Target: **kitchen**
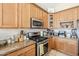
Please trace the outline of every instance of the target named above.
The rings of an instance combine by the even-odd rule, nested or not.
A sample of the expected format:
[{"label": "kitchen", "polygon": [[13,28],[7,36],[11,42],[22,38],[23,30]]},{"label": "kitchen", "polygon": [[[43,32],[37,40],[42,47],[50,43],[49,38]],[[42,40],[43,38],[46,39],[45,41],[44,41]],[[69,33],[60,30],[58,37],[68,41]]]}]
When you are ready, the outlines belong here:
[{"label": "kitchen", "polygon": [[75,3],[71,4],[71,3],[66,4],[64,3],[0,3],[0,56],[78,56],[79,54],[78,46],[79,32],[79,4]]}]

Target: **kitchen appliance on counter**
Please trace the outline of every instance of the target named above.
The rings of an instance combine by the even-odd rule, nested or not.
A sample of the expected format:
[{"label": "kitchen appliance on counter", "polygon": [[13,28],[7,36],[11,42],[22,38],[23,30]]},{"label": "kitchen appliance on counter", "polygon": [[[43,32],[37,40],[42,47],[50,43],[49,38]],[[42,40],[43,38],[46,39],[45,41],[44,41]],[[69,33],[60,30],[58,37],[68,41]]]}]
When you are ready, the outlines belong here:
[{"label": "kitchen appliance on counter", "polygon": [[29,33],[29,39],[35,41],[36,43],[36,56],[40,56],[46,54],[48,51],[48,38],[46,37],[42,37],[40,36],[40,32],[33,32]]},{"label": "kitchen appliance on counter", "polygon": [[58,36],[61,37],[66,37],[66,31],[59,31]]},{"label": "kitchen appliance on counter", "polygon": [[76,40],[78,36],[77,35],[77,29],[72,29],[71,32],[71,38],[76,38]]},{"label": "kitchen appliance on counter", "polygon": [[43,28],[43,22],[42,21],[35,18],[31,18],[31,28]]},{"label": "kitchen appliance on counter", "polygon": [[54,30],[50,29],[47,29],[48,33],[48,36],[52,37],[54,34]]},{"label": "kitchen appliance on counter", "polygon": [[41,31],[40,34],[41,37],[48,37],[48,32],[46,31]]},{"label": "kitchen appliance on counter", "polygon": [[25,30],[21,30],[20,33],[14,36],[15,37],[15,41],[18,42],[25,41],[27,38],[27,34],[23,31]]},{"label": "kitchen appliance on counter", "polygon": [[1,48],[7,45],[7,41],[5,40],[0,40],[0,48]]}]

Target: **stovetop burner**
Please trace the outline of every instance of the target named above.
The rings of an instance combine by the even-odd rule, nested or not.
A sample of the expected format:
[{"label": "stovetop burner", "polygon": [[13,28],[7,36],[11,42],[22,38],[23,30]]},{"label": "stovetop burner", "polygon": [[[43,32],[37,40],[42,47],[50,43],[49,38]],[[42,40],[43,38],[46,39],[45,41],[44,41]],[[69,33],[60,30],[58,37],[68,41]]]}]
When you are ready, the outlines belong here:
[{"label": "stovetop burner", "polygon": [[47,37],[31,37],[30,39],[35,41],[36,42],[40,42],[47,39]]}]

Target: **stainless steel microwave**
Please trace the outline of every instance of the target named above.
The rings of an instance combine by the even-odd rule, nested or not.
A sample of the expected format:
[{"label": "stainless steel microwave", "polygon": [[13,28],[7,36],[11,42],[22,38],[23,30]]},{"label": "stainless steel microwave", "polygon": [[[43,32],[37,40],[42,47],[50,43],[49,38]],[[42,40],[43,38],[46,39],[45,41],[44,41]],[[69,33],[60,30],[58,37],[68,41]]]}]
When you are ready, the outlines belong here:
[{"label": "stainless steel microwave", "polygon": [[39,20],[35,18],[31,18],[31,28],[43,28],[43,21],[41,20]]}]

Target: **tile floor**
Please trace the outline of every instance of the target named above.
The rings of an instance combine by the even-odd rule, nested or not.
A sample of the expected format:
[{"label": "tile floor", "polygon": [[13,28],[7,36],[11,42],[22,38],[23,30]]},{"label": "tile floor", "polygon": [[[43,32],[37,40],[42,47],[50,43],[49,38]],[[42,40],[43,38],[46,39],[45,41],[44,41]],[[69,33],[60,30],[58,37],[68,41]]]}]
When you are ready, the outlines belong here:
[{"label": "tile floor", "polygon": [[45,55],[48,56],[68,56],[68,55],[60,52],[56,50],[51,50],[50,52]]}]

